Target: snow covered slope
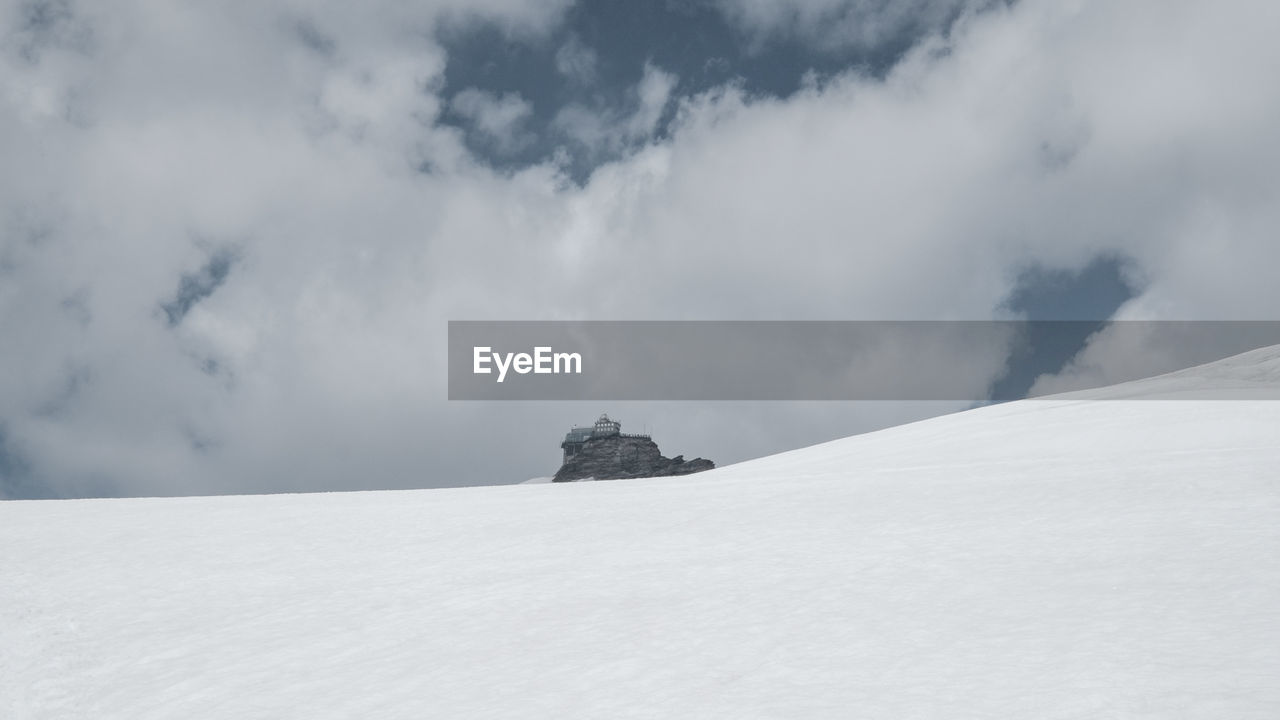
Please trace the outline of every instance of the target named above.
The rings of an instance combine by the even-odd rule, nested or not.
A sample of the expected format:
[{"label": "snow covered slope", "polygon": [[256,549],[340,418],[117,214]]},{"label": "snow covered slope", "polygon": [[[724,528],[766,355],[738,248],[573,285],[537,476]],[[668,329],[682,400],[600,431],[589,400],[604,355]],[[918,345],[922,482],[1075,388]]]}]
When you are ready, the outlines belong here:
[{"label": "snow covered slope", "polygon": [[1280,402],[1178,400],[1211,387],[1280,399],[1280,349],[1270,348],[1202,368],[1092,393],[1127,399],[1097,402],[1087,394],[984,408],[778,455],[685,478],[357,494],[0,503],[0,718],[813,718],[1280,718]]}]

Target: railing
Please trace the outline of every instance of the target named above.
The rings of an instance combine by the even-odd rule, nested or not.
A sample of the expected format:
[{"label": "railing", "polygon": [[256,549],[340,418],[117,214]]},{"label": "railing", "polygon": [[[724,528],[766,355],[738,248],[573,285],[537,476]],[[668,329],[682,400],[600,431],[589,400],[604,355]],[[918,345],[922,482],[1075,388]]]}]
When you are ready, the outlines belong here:
[{"label": "railing", "polygon": [[579,445],[593,439],[608,437],[616,437],[640,439],[651,439],[651,434],[625,433],[619,432],[599,435],[592,435],[578,439],[566,439],[561,443],[561,447],[570,444]]}]

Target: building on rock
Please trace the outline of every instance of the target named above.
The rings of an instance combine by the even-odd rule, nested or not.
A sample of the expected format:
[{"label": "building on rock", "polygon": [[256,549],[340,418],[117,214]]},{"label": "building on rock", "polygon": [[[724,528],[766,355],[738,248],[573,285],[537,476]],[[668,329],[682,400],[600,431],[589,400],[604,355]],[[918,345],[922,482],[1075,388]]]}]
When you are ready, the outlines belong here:
[{"label": "building on rock", "polygon": [[572,427],[561,444],[563,452],[563,464],[554,477],[554,483],[591,479],[597,480],[684,475],[711,469],[715,467],[712,461],[701,458],[685,461],[683,457],[665,458],[649,435],[621,433],[621,424],[606,415],[601,415],[593,426]]}]

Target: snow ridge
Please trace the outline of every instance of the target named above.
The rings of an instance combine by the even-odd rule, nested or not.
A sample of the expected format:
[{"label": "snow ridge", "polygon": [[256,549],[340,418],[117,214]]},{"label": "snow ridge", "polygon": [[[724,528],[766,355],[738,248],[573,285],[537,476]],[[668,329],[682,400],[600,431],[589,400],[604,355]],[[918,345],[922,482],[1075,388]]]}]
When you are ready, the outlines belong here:
[{"label": "snow ridge", "polygon": [[1280,348],[1267,348],[1209,365],[1111,389],[1112,402],[1071,396],[986,407],[678,478],[374,493],[0,503],[0,718],[520,718],[682,717],[693,718],[1280,718],[1280,401],[1139,400],[1244,384],[1251,393],[1280,387]]}]

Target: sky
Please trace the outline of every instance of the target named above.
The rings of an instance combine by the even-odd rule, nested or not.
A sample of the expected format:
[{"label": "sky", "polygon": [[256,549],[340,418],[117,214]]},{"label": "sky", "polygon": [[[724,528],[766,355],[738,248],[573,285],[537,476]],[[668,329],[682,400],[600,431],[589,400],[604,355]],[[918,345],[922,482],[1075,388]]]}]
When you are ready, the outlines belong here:
[{"label": "sky", "polygon": [[[665,453],[732,462],[963,408],[955,403],[508,403],[447,401],[445,346],[447,320],[932,320],[1004,318],[1274,320],[1280,307],[1280,90],[1271,76],[1280,63],[1280,8],[1261,0],[1037,1],[712,0],[678,3],[532,1],[115,3],[4,0],[0,15],[0,498],[284,492],[502,484],[554,473],[564,430],[608,412],[630,429],[649,429]],[[1133,339],[1098,333],[1052,362],[1047,379],[994,362],[991,382],[1055,388],[1056,374],[1110,378],[1134,356]]]}]

